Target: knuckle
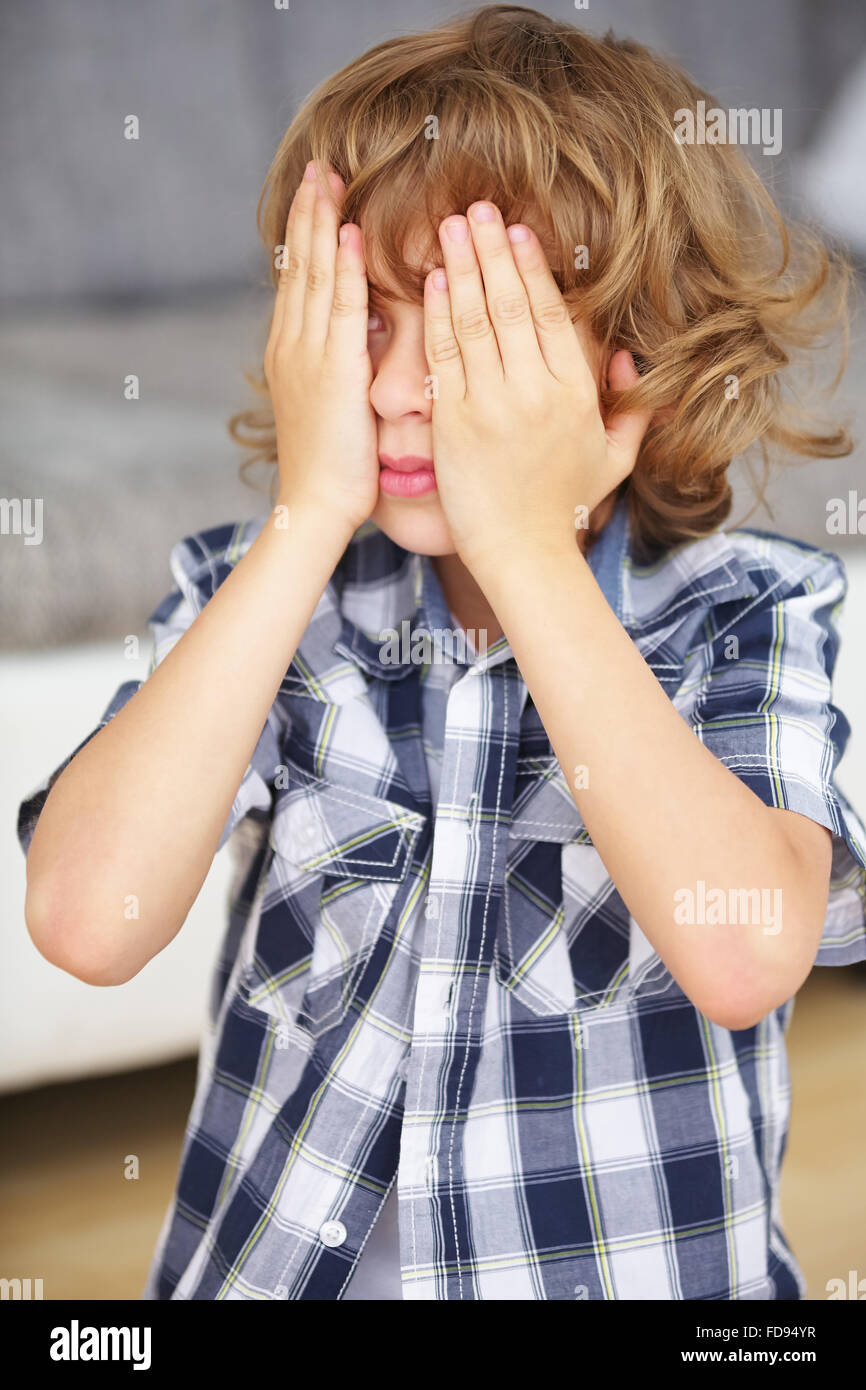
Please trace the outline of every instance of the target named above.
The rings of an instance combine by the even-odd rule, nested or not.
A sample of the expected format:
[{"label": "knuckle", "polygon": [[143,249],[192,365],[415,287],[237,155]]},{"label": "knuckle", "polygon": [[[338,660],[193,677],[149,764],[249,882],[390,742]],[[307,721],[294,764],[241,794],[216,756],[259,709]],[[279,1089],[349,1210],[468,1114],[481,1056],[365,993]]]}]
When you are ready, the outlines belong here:
[{"label": "knuckle", "polygon": [[306,284],[308,289],[313,292],[320,291],[328,286],[330,278],[328,271],[321,263],[315,262],[311,262],[307,270]]},{"label": "knuckle", "polygon": [[431,340],[430,349],[430,358],[432,363],[437,364],[451,362],[460,356],[459,344],[453,334],[443,334]]},{"label": "knuckle", "polygon": [[557,329],[563,327],[566,323],[570,323],[570,317],[564,301],[560,299],[550,299],[536,306],[534,311],[536,323],[543,329]]},{"label": "knuckle", "polygon": [[286,257],[285,264],[280,271],[279,278],[281,282],[288,283],[296,282],[306,274],[307,259],[294,249],[290,249]]},{"label": "knuckle", "polygon": [[513,261],[513,255],[510,243],[506,240],[496,240],[491,244],[486,246],[483,252],[484,258],[489,262],[504,260],[508,263],[509,261]]},{"label": "knuckle", "polygon": [[355,295],[352,292],[351,286],[338,278],[335,284],[332,306],[332,316],[339,318],[348,317],[359,310],[360,306]]},{"label": "knuckle", "polygon": [[479,339],[488,336],[492,331],[492,326],[485,308],[479,307],[465,310],[458,314],[455,323],[458,335],[466,339]]},{"label": "knuckle", "polygon": [[529,305],[525,295],[512,291],[508,291],[498,296],[494,301],[492,307],[493,314],[496,320],[504,324],[519,324],[525,321],[529,314]]}]

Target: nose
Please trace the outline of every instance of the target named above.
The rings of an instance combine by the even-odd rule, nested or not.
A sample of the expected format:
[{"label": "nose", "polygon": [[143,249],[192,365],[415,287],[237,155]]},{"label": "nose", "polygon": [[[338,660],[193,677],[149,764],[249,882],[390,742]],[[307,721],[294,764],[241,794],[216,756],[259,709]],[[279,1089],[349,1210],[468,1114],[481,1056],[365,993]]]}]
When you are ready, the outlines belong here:
[{"label": "nose", "polygon": [[396,423],[412,418],[418,423],[429,423],[432,419],[432,383],[424,347],[424,327],[423,310],[419,308],[416,313],[402,313],[389,336],[389,341],[379,352],[373,354],[374,377],[370,391],[370,401],[377,415],[385,421]]}]

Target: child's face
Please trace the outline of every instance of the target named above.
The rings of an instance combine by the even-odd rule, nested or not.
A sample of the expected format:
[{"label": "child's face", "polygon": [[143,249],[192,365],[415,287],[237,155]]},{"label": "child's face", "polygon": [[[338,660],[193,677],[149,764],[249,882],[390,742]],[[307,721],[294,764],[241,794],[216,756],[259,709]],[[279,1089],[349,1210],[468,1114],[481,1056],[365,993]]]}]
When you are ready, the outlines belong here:
[{"label": "child's face", "polygon": [[[377,419],[379,463],[411,457],[433,466],[432,413],[434,404],[428,379],[431,371],[425,353],[423,305],[371,294],[369,300],[368,347],[374,373],[370,399]],[[410,551],[433,556],[454,554],[455,549],[436,486],[418,496],[394,496],[381,488],[371,519],[397,544]],[[600,386],[606,365],[600,347],[581,323],[574,325]]]},{"label": "child's face", "polygon": [[[433,464],[432,425],[432,399],[427,398],[430,389],[424,379],[430,374],[424,348],[424,313],[422,305],[394,300],[385,301],[371,296],[368,325],[368,346],[374,374],[370,397],[377,419],[380,464],[413,456]],[[381,489],[371,518],[393,541],[408,550],[429,555],[454,554],[454,546],[436,487],[422,495],[408,497],[394,496]]]}]

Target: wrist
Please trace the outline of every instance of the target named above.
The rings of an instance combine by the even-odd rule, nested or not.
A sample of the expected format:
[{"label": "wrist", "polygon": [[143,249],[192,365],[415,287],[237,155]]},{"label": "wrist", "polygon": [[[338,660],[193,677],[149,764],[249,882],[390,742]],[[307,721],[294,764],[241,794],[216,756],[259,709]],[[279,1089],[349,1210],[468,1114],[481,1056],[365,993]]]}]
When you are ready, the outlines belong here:
[{"label": "wrist", "polygon": [[329,547],[334,546],[341,554],[360,524],[337,510],[332,503],[313,497],[303,497],[280,491],[266,524],[278,532],[310,535]]},{"label": "wrist", "polygon": [[492,588],[500,588],[523,575],[536,572],[540,568],[588,565],[573,534],[552,542],[549,537],[543,541],[523,533],[519,536],[499,540],[482,548],[477,547],[460,554],[460,559],[486,593]]},{"label": "wrist", "polygon": [[271,557],[274,564],[294,575],[299,566],[303,572],[320,572],[329,578],[340,561],[353,533],[351,525],[335,518],[332,510],[312,499],[302,501],[278,496],[254,543],[254,548]]}]

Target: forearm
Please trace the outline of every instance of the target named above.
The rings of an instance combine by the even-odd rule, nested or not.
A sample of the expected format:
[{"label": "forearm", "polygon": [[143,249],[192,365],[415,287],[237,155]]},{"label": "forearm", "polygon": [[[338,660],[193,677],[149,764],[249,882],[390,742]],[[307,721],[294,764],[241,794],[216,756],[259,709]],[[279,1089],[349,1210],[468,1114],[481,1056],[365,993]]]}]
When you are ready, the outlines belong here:
[{"label": "forearm", "polygon": [[[36,826],[27,861],[26,921],[37,948],[54,963],[93,983],[119,983],[137,973],[180,929],[210,867],[235,796],[280,685],[307,624],[350,536],[318,512],[289,510],[289,529],[279,529],[273,516],[189,628],[125,706],[73,759],[51,790]],[[138,916],[126,914],[132,901]]]},{"label": "forearm", "polygon": [[[785,831],[785,813],[769,808],[703,746],[675,708],[606,601],[577,547],[572,551],[510,553],[508,563],[490,564],[476,573],[504,629],[590,837],[628,909],[684,991],[707,1016],[747,1020],[767,1012],[795,992],[810,969],[827,898]],[[760,921],[683,923],[675,916],[685,890],[700,895],[700,883],[708,890],[764,890],[773,915]]]}]

